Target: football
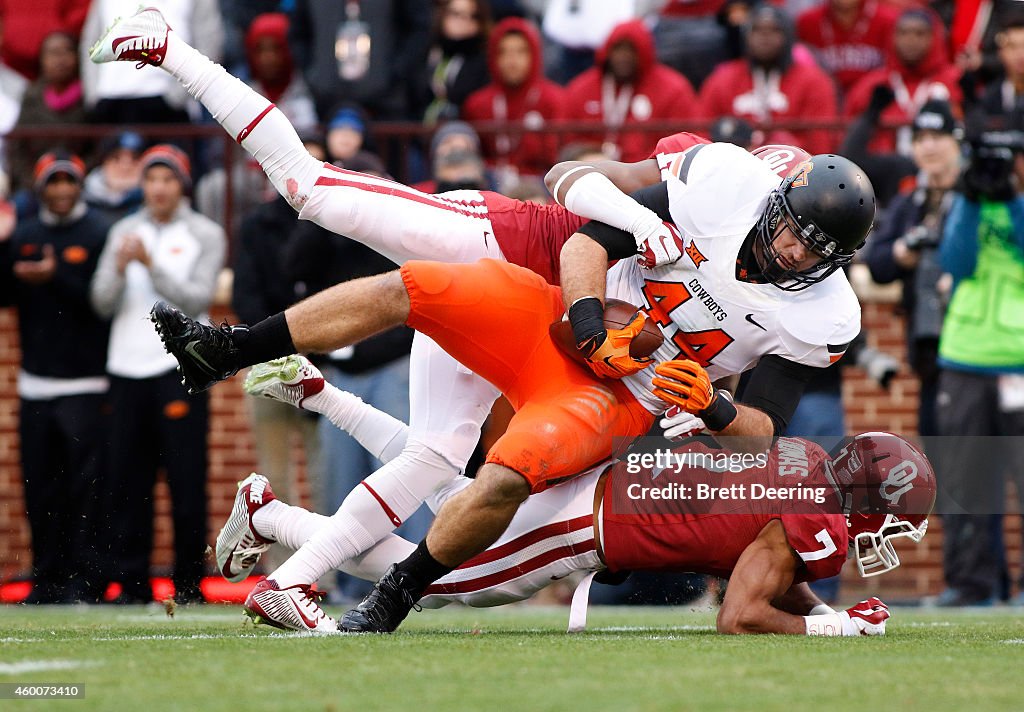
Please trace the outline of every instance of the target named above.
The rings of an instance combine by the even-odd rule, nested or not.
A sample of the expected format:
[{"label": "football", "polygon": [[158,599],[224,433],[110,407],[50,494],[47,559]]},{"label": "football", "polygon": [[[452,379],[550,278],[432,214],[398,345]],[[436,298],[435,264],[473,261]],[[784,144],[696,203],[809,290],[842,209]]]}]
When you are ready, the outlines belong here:
[{"label": "football", "polygon": [[[649,356],[663,344],[663,335],[654,323],[649,317],[641,331],[630,343],[630,355],[637,359]],[[604,324],[607,329],[621,329],[628,325],[636,315],[638,308],[624,301],[613,299],[605,299]],[[575,340],[570,322],[566,318],[552,324],[549,329],[550,336],[563,352],[581,363],[585,360],[583,355],[576,347]]]}]

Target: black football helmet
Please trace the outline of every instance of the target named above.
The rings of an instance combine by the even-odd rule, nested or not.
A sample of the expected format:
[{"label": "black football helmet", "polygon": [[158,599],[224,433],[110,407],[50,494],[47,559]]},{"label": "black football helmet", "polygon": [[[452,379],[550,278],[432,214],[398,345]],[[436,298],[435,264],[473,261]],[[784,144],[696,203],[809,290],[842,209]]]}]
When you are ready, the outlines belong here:
[{"label": "black football helmet", "polygon": [[[822,154],[813,156],[796,166],[769,196],[767,205],[755,228],[762,273],[772,284],[786,291],[799,291],[823,280],[840,268],[850,263],[857,249],[863,245],[874,220],[875,212],[875,195],[871,184],[865,173],[850,160],[834,154]],[[802,271],[786,268],[773,244],[781,220],[813,254],[821,258],[821,262]]]}]

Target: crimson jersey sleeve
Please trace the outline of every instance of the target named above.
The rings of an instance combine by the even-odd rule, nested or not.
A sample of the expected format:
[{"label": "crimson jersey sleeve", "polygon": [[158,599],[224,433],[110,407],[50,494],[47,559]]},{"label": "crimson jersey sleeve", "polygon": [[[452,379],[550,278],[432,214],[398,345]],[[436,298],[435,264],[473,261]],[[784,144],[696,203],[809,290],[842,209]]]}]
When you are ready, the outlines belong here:
[{"label": "crimson jersey sleeve", "polygon": [[848,554],[848,537],[846,520],[826,478],[824,464],[829,458],[823,448],[813,442],[794,438],[780,438],[776,443],[770,474],[778,485],[799,481],[802,486],[821,488],[827,495],[824,502],[793,503],[791,507],[781,509],[779,515],[789,543],[804,565],[796,573],[796,582],[811,581],[830,577],[839,574]]},{"label": "crimson jersey sleeve", "polygon": [[660,139],[649,158],[656,158],[660,154],[669,154],[681,152],[694,145],[711,143],[710,140],[699,135],[687,132],[680,132]]},{"label": "crimson jersey sleeve", "polygon": [[793,513],[780,516],[789,543],[803,563],[803,567],[797,570],[796,582],[811,581],[832,577],[839,574],[847,555],[848,543],[846,520],[842,515],[821,513],[817,514]]}]

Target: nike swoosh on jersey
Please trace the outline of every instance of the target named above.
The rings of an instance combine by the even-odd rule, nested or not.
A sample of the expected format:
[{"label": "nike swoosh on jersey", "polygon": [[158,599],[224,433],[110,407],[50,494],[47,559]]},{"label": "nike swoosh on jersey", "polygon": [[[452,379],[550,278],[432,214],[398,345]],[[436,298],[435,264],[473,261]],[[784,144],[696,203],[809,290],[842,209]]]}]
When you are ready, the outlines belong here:
[{"label": "nike swoosh on jersey", "polygon": [[752,312],[745,315],[745,320],[762,330],[767,332],[767,329],[759,323],[754,320]]}]

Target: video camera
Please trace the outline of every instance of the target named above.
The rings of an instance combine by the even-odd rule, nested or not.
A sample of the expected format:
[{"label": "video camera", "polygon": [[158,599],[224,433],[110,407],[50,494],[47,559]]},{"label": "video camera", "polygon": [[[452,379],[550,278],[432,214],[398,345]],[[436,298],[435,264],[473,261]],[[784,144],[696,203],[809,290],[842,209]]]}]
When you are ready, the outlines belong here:
[{"label": "video camera", "polygon": [[1013,199],[1017,192],[1013,180],[1015,159],[1017,155],[1024,154],[1024,131],[1016,130],[1006,131],[983,131],[968,141],[966,155],[968,163],[963,175],[963,192],[970,198],[976,200],[982,198],[992,201],[1005,202]]}]

